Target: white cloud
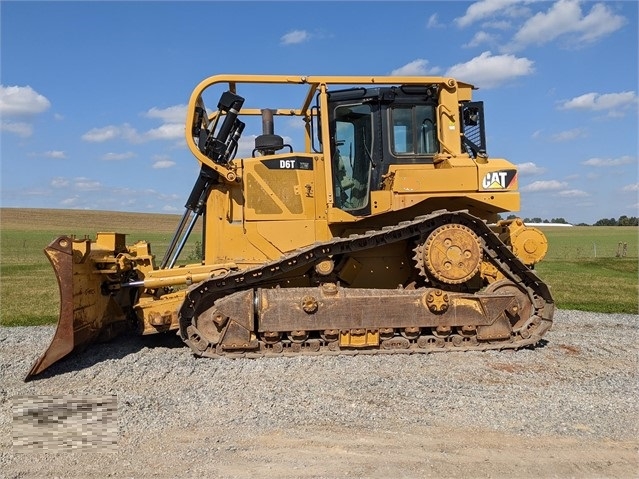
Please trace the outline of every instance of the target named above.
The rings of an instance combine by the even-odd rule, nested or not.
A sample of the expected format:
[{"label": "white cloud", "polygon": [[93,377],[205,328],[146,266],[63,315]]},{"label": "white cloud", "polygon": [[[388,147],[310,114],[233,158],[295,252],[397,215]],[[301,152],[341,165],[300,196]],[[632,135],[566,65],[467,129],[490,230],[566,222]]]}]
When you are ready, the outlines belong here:
[{"label": "white cloud", "polygon": [[428,29],[435,28],[440,28],[445,26],[439,22],[438,14],[434,12],[429,18],[426,25]]},{"label": "white cloud", "polygon": [[77,205],[80,201],[80,197],[77,195],[72,197],[64,199],[60,201],[60,205],[65,206],[73,206]]},{"label": "white cloud", "polygon": [[8,118],[16,118],[31,117],[44,112],[50,108],[51,104],[49,100],[29,86],[8,86],[0,85],[0,117],[4,117],[0,125],[0,130],[6,132],[14,134],[24,138],[30,137],[33,133],[33,127],[31,123],[24,121],[17,121]]},{"label": "white cloud", "polygon": [[524,176],[531,176],[540,174],[545,173],[546,169],[537,165],[533,162],[527,162],[521,163],[516,165],[519,175]]},{"label": "white cloud", "polygon": [[183,123],[178,124],[166,123],[157,128],[147,131],[144,135],[144,139],[153,140],[169,140],[181,138],[184,136],[185,127]]},{"label": "white cloud", "polygon": [[625,92],[600,94],[592,92],[581,95],[565,101],[559,105],[561,109],[591,110],[593,111],[610,110],[620,108],[626,108],[637,103],[637,94],[633,91],[623,91]]},{"label": "white cloud", "polygon": [[148,118],[157,118],[161,120],[166,123],[173,123],[184,124],[186,120],[187,109],[187,105],[183,104],[179,105],[176,105],[161,109],[154,107],[150,109],[146,112],[144,116]]},{"label": "white cloud", "polygon": [[479,87],[489,88],[497,86],[507,81],[518,77],[532,74],[534,71],[534,62],[526,58],[519,58],[513,55],[499,55],[493,56],[489,50],[467,62],[454,65],[447,71],[446,75],[471,83]]},{"label": "white cloud", "polygon": [[291,117],[285,120],[286,129],[287,128],[297,130],[303,130],[305,127],[305,122],[301,121],[299,117]]},{"label": "white cloud", "polygon": [[100,128],[94,128],[90,130],[82,136],[83,140],[91,142],[101,142],[121,138],[133,141],[140,136],[137,131],[128,124],[124,124],[120,126],[112,125]]},{"label": "white cloud", "polygon": [[142,143],[147,141],[160,140],[172,140],[184,137],[184,123],[176,124],[168,123],[141,133],[126,123],[122,125],[111,125],[100,128],[94,128],[82,135],[82,139],[89,142],[103,142],[118,139],[123,139],[133,143]]},{"label": "white cloud", "polygon": [[84,191],[89,191],[96,190],[101,188],[100,182],[83,177],[79,177],[72,180],[74,181],[73,185],[76,189]]},{"label": "white cloud", "polygon": [[471,48],[479,46],[483,44],[492,44],[498,42],[498,36],[488,33],[484,31],[478,31],[468,43],[463,45],[465,47]]},{"label": "white cloud", "polygon": [[50,193],[49,190],[40,188],[28,188],[30,189],[23,190],[22,193],[25,196],[29,197],[29,196],[33,197],[42,196],[40,197],[49,196]]},{"label": "white cloud", "polygon": [[114,126],[108,126],[106,127],[98,128],[94,128],[90,130],[82,136],[83,140],[91,142],[101,142],[117,138],[119,135],[119,131],[118,127]]},{"label": "white cloud", "polygon": [[466,11],[465,15],[455,19],[455,23],[460,27],[465,27],[480,20],[488,18],[496,14],[516,15],[517,10],[509,9],[521,1],[519,0],[481,0],[471,4]]},{"label": "white cloud", "polygon": [[258,135],[247,135],[240,137],[238,144],[238,148],[237,152],[236,157],[250,157],[255,146],[255,140]]},{"label": "white cloud", "polygon": [[604,36],[617,30],[627,22],[624,17],[615,14],[603,3],[596,3],[586,16],[582,15],[581,7],[578,0],[558,0],[545,12],[539,12],[527,20],[513,38],[513,42],[506,48],[510,50],[523,48],[530,44],[541,45],[550,42],[563,35],[571,35],[572,40],[575,44],[593,42]]},{"label": "white cloud", "polygon": [[499,21],[490,21],[482,23],[482,27],[485,28],[490,28],[498,30],[505,30],[503,31],[509,30],[513,28],[511,21],[501,20]]},{"label": "white cloud", "polygon": [[542,44],[551,41],[561,34],[575,29],[578,22],[581,16],[581,9],[577,1],[568,0],[570,1],[560,0],[553,4],[546,13],[540,12],[528,19],[515,35],[513,40],[518,46],[522,47],[528,44]]},{"label": "white cloud", "polygon": [[56,177],[52,179],[50,183],[52,187],[57,188],[65,188],[69,186],[69,182],[68,179],[61,177]]},{"label": "white cloud", "polygon": [[581,20],[579,27],[580,36],[578,40],[589,42],[595,41],[602,37],[619,29],[626,23],[626,19],[622,16],[616,15],[603,3],[596,3],[593,7],[588,15]]},{"label": "white cloud", "polygon": [[600,167],[611,167],[620,166],[633,163],[637,160],[630,156],[623,156],[618,158],[593,158],[583,161],[582,164],[587,166]]},{"label": "white cloud", "polygon": [[44,153],[44,156],[49,158],[60,159],[65,159],[66,155],[64,151],[55,150],[51,150]]},{"label": "white cloud", "polygon": [[541,181],[536,181],[519,189],[521,190],[519,191],[526,192],[553,191],[560,190],[567,187],[569,185],[565,182],[561,182],[556,180],[539,180]]},{"label": "white cloud", "polygon": [[102,155],[101,159],[107,161],[115,161],[124,160],[132,158],[136,156],[133,152],[117,153],[110,152],[103,155]]},{"label": "white cloud", "polygon": [[24,138],[31,136],[33,132],[33,128],[30,124],[23,122],[16,122],[4,120],[0,124],[0,130],[15,134]]},{"label": "white cloud", "polygon": [[560,191],[557,195],[561,197],[568,198],[577,198],[588,197],[591,195],[590,194],[582,190],[574,189],[570,189],[572,190],[568,190]]},{"label": "white cloud", "polygon": [[574,140],[578,138],[582,138],[588,136],[585,130],[578,128],[569,130],[563,131],[553,135],[552,140],[556,142],[569,141]]},{"label": "white cloud", "polygon": [[152,168],[157,169],[164,169],[173,167],[176,163],[173,161],[166,159],[162,159],[164,160],[158,160],[153,163]]},{"label": "white cloud", "polygon": [[140,211],[144,204],[148,204],[148,208],[157,212],[161,209],[163,205],[173,206],[178,210],[182,209],[184,198],[184,192],[177,194],[166,187],[160,192],[150,188],[142,187],[138,189],[119,186],[113,187],[89,177],[66,177],[58,176],[47,178],[47,184],[40,188],[20,188],[13,191],[3,190],[5,196],[8,192],[13,198],[19,197],[31,202],[35,208],[39,206],[33,201],[39,201],[41,205],[52,205],[65,208],[122,211]]},{"label": "white cloud", "polygon": [[633,183],[635,184],[630,184],[623,187],[622,190],[624,192],[628,192],[639,191],[639,183]]},{"label": "white cloud", "polygon": [[[162,109],[154,107],[145,112],[144,117],[161,120],[165,123],[156,128],[153,128],[145,132],[140,132],[127,123],[120,125],[110,125],[98,128],[94,128],[82,135],[82,139],[89,142],[103,142],[118,139],[123,139],[133,143],[140,143],[157,140],[175,140],[184,136],[184,124],[186,116],[186,105],[175,105]],[[105,159],[120,159],[116,157],[114,158],[102,158]]]},{"label": "white cloud", "polygon": [[34,90],[29,86],[8,86],[0,85],[0,115],[7,116],[34,115],[43,112],[50,108],[51,104],[47,98]]},{"label": "white cloud", "polygon": [[285,34],[280,38],[281,44],[287,45],[296,44],[302,43],[309,40],[312,36],[305,30],[294,30]]},{"label": "white cloud", "polygon": [[160,200],[165,201],[178,201],[182,200],[183,196],[182,195],[174,194],[167,194],[156,192],[154,190],[153,194]]},{"label": "white cloud", "polygon": [[[604,2],[594,3],[577,0],[559,0],[552,3],[532,0],[481,0],[470,4],[464,15],[455,19],[455,23],[462,28],[481,21],[483,30],[489,28],[503,30],[510,29],[512,20],[525,19],[511,40],[501,50],[505,52],[513,52],[531,45],[541,45],[563,38],[568,46],[577,47],[594,42],[620,29],[627,21],[622,15],[618,15]],[[546,10],[532,15],[529,5],[542,5]],[[582,12],[582,4],[592,7],[586,13]]]},{"label": "white cloud", "polygon": [[393,76],[425,76],[429,75],[434,74],[440,70],[436,67],[428,69],[428,60],[422,59],[417,59],[394,70],[390,74]]}]

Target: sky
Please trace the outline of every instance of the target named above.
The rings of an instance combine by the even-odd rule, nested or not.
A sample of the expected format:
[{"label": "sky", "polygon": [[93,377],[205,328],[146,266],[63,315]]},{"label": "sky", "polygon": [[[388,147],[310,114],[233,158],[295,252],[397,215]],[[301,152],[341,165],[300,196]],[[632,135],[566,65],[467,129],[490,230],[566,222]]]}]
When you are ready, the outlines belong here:
[{"label": "sky", "polygon": [[[591,2],[572,0],[544,1],[517,0],[441,1],[149,2],[40,2],[0,1],[0,110],[1,206],[6,207],[87,209],[181,214],[200,167],[183,140],[186,105],[193,88],[206,77],[217,74],[354,75],[424,75],[451,76],[479,87],[473,98],[485,102],[488,157],[505,158],[518,166],[522,217],[563,218],[572,223],[592,223],[604,217],[639,216],[638,149],[638,1]],[[302,148],[300,131],[275,118],[276,132]],[[251,140],[262,131],[259,125],[247,125],[239,154],[250,153]]]}]

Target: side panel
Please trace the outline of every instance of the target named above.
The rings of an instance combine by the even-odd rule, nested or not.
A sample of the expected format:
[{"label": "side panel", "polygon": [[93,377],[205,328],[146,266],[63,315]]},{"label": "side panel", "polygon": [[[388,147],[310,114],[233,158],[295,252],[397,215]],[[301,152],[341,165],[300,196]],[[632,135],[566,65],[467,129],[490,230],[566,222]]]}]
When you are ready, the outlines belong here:
[{"label": "side panel", "polygon": [[468,159],[450,168],[434,168],[433,165],[402,165],[390,170],[395,172],[392,189],[395,194],[432,193],[450,192],[457,193],[465,191],[470,192],[477,191],[477,171],[476,166],[472,160]]},{"label": "side panel", "polygon": [[237,184],[230,187],[223,185],[213,189],[207,201],[205,231],[205,264],[212,265],[233,262],[237,263],[239,267],[245,267],[255,264],[261,264],[270,257],[249,241],[246,233],[244,217],[244,198],[241,185]]},{"label": "side panel", "polygon": [[258,250],[267,259],[277,258],[282,254],[327,238],[328,229],[322,222],[317,220],[316,210],[319,200],[325,201],[323,193],[318,199],[317,183],[325,183],[316,179],[317,175],[323,175],[323,165],[315,155],[295,154],[287,154],[247,159],[243,159],[243,173],[244,177],[243,192],[244,202],[243,225],[245,236],[242,240]]},{"label": "side panel", "polygon": [[241,167],[243,182],[229,185],[221,184],[212,190],[207,203],[205,262],[211,265],[233,261],[241,268],[263,263],[280,256],[284,253],[331,237],[325,219],[325,193],[317,190],[317,185],[324,189],[323,172],[323,163],[320,156],[295,153],[243,159]]},{"label": "side panel", "polygon": [[314,162],[312,157],[299,155],[274,155],[267,158],[260,157],[243,161],[244,178],[245,216],[246,221],[285,220],[297,220],[306,219],[310,220],[315,218],[315,179]]},{"label": "side panel", "polygon": [[[255,232],[268,241],[279,251],[284,252],[293,250],[316,242],[315,220],[291,220],[289,221],[265,221],[255,222],[256,227]],[[250,240],[254,240],[253,235]]]}]

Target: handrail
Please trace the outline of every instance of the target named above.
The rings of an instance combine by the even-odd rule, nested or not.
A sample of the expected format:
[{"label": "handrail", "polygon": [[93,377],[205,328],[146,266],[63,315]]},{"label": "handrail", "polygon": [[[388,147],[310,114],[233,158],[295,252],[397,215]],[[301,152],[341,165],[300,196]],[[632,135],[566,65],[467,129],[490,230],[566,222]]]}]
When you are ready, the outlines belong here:
[{"label": "handrail", "polygon": [[[439,104],[437,108],[437,120],[438,122],[437,135],[439,143],[442,147],[442,149],[451,154],[454,154],[454,150],[449,146],[448,146],[444,140],[444,135],[443,131],[444,125],[444,121],[442,121],[442,117],[445,115],[452,119],[454,123],[455,118],[454,113],[449,110],[444,104]],[[445,109],[446,111],[442,111]]]},{"label": "handrail", "polygon": [[[277,109],[275,114],[308,117],[313,95],[324,87],[328,92],[328,86],[367,85],[413,85],[438,84],[448,87],[451,83],[473,89],[472,85],[446,77],[434,76],[330,76],[274,75],[221,74],[211,76],[201,81],[193,90],[188,103],[185,134],[188,148],[197,159],[201,163],[220,173],[228,181],[236,181],[236,176],[232,164],[226,165],[217,164],[200,151],[191,133],[195,114],[195,107],[202,104],[202,94],[209,87],[219,84],[227,84],[229,90],[236,93],[238,84],[290,84],[307,85],[310,89],[304,97],[300,109]],[[445,150],[451,154],[455,151],[443,142],[442,121],[438,130],[438,139]],[[240,111],[242,115],[257,115],[257,109],[248,109]],[[451,117],[453,113],[443,113]],[[438,110],[440,116],[444,110]],[[211,116],[207,120],[215,118]]]}]

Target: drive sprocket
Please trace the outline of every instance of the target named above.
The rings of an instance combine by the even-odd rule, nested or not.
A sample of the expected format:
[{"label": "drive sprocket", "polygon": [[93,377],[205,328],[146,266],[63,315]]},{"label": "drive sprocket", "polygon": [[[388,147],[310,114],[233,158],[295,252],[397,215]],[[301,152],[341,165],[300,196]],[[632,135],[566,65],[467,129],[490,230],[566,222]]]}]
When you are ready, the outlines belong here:
[{"label": "drive sprocket", "polygon": [[443,284],[461,284],[473,278],[479,270],[482,262],[482,246],[479,238],[469,227],[459,224],[446,224],[437,228],[429,234],[427,238],[414,249],[415,254],[414,258],[416,266],[420,274],[425,277],[432,277]]}]

